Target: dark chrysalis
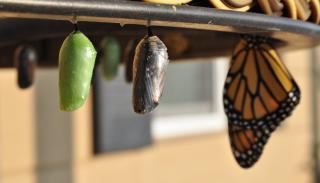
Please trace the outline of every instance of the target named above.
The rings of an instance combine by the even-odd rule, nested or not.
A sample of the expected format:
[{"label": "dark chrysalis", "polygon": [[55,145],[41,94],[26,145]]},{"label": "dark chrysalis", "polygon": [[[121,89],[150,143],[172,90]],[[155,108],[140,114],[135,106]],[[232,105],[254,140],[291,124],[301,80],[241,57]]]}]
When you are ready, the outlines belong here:
[{"label": "dark chrysalis", "polygon": [[127,83],[131,83],[133,80],[133,71],[132,73],[134,59],[135,55],[135,49],[140,40],[136,39],[132,39],[128,44],[126,48],[124,57],[125,73],[125,79]]},{"label": "dark chrysalis", "polygon": [[37,61],[37,54],[36,50],[32,47],[23,45],[24,46],[20,46],[15,50],[14,59],[15,65],[17,69],[17,79],[18,85],[21,89],[25,89],[30,87],[33,83],[34,81],[35,69]]},{"label": "dark chrysalis", "polygon": [[158,103],[163,91],[164,85],[165,75],[167,68],[169,62],[168,57],[167,49],[163,42],[156,36],[152,35],[152,34],[149,28],[149,34],[142,39],[137,46],[133,66],[133,95],[132,99],[134,111],[137,113],[143,114],[148,113],[152,111],[157,107]]}]

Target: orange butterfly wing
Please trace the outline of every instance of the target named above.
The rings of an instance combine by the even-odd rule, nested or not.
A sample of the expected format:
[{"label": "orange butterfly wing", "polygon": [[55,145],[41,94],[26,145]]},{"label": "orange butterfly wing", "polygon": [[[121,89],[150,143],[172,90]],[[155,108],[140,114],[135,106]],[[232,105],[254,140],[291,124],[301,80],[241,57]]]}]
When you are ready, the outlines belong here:
[{"label": "orange butterfly wing", "polygon": [[268,126],[261,127],[253,130],[254,129],[247,129],[243,127],[235,125],[229,124],[229,137],[232,150],[234,156],[239,165],[244,168],[249,168],[257,162],[261,155],[263,151],[264,146],[267,142],[270,136],[270,134],[274,129]]},{"label": "orange butterfly wing", "polygon": [[300,98],[300,90],[296,83],[276,52],[264,38],[252,36],[245,36],[236,46],[231,62],[231,66],[228,73],[224,89],[224,107],[228,118],[229,128],[229,137],[233,153],[237,161],[241,167],[248,168],[252,166],[260,157],[270,135],[286,117],[288,117],[299,102]]},{"label": "orange butterfly wing", "polygon": [[240,41],[236,47],[233,56],[230,69],[228,73],[224,89],[224,108],[230,123],[232,124],[249,128],[260,126],[266,124],[266,123],[278,126],[281,121],[291,114],[295,106],[299,103],[300,97],[300,92],[299,88],[274,49],[265,41],[262,38],[250,37]]}]

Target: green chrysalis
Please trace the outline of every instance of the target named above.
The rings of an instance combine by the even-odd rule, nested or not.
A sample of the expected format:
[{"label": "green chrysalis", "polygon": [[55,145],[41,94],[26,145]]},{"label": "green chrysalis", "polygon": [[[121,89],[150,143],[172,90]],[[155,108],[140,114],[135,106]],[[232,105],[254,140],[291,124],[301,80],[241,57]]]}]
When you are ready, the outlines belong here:
[{"label": "green chrysalis", "polygon": [[69,35],[64,41],[60,49],[59,58],[59,78],[60,100],[60,109],[64,111],[72,111],[77,109],[81,107],[85,102],[87,98],[89,92],[93,70],[97,53],[93,45],[89,39],[81,32],[76,30]]},{"label": "green chrysalis", "polygon": [[111,37],[105,37],[101,42],[100,46],[102,50],[102,56],[100,57],[101,67],[103,75],[106,80],[111,80],[115,78],[117,76],[119,63],[120,63],[121,49],[119,42],[115,38]]}]

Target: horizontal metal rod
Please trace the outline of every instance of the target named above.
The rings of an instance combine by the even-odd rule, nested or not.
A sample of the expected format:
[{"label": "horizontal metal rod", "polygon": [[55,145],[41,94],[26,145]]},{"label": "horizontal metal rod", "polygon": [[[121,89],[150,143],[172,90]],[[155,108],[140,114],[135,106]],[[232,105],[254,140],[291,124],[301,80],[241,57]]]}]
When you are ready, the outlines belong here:
[{"label": "horizontal metal rod", "polygon": [[73,22],[78,21],[118,23],[122,25],[128,24],[147,25],[148,21],[154,26],[178,27],[183,28],[200,29],[229,32],[257,34],[264,34],[284,41],[296,48],[310,47],[320,43],[320,26],[311,23],[293,20],[286,18],[268,16],[260,14],[226,11],[210,8],[187,6],[179,6],[152,4],[132,1],[110,0],[23,0],[0,0],[0,17],[5,18],[22,18],[64,20]]},{"label": "horizontal metal rod", "polygon": [[48,0],[0,0],[0,17],[6,17],[25,18],[48,19],[74,21],[105,22],[127,24],[132,24],[147,25],[148,20],[151,20],[151,24],[155,25],[175,27],[184,27],[198,29],[206,29],[227,31],[236,32],[234,31],[245,32],[269,32],[280,31],[305,34],[318,37],[320,34],[320,28],[316,25],[299,21],[294,21],[286,18],[274,17],[257,14],[228,11],[219,10],[211,8],[196,7],[190,6],[177,6],[153,4],[130,1],[112,0]]}]

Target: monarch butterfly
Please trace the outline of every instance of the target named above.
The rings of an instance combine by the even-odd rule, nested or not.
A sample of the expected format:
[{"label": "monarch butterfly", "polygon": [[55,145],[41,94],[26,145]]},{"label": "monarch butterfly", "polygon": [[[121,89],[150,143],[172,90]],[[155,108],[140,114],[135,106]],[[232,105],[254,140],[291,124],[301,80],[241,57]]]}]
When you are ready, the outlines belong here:
[{"label": "monarch butterfly", "polygon": [[64,111],[72,111],[77,109],[82,106],[85,102],[87,98],[89,92],[96,56],[97,52],[91,42],[83,33],[76,29],[65,39],[60,49],[59,56],[59,80],[60,102],[60,109]]},{"label": "monarch butterfly", "polygon": [[156,36],[151,33],[150,27],[147,28],[149,32],[147,36],[142,39],[137,46],[133,66],[133,92],[132,101],[133,107],[135,112],[141,114],[149,113],[157,107],[164,88],[165,75],[169,61],[168,56],[167,48],[163,42]]},{"label": "monarch butterfly", "polygon": [[37,52],[32,46],[24,45],[18,47],[15,51],[14,59],[16,68],[17,68],[17,79],[19,88],[24,89],[28,88],[29,87],[33,84],[34,80],[35,70],[37,62],[37,56],[38,58]]},{"label": "monarch butterfly", "polygon": [[224,90],[224,104],[225,112],[228,118],[229,128],[229,135],[232,149],[235,157],[240,166],[246,168],[251,167],[259,158],[262,152],[264,145],[267,141],[270,135],[284,119],[288,117],[299,102],[300,98],[300,91],[298,86],[285,66],[281,61],[279,56],[267,38],[256,36],[244,36],[236,46],[234,50],[230,68],[226,80]]}]

